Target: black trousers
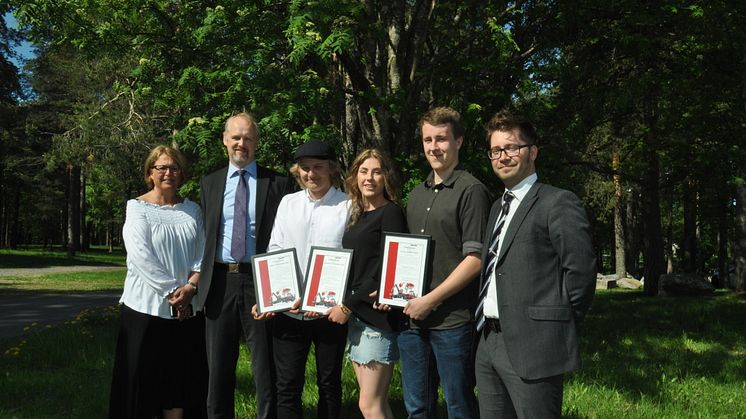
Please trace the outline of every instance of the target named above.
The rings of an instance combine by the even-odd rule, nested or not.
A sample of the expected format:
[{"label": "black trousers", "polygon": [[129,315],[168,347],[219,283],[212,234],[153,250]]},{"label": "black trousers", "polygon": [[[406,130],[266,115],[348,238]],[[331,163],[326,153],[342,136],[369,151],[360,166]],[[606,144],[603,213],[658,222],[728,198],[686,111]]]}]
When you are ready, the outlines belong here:
[{"label": "black trousers", "polygon": [[[236,381],[235,371],[239,353],[239,343],[242,338],[247,341],[251,357],[253,378],[257,403],[257,418],[262,419],[276,418],[275,379],[272,352],[271,327],[272,321],[255,321],[251,314],[251,308],[255,303],[255,292],[251,273],[228,273],[223,265],[215,265],[206,308],[206,337],[209,368],[209,388],[207,400],[209,418],[235,418],[234,393]],[[214,304],[216,298],[219,304]]]},{"label": "black trousers", "polygon": [[346,344],[347,326],[330,322],[325,318],[304,321],[295,319],[280,313],[274,318],[273,335],[274,358],[277,372],[277,396],[278,416],[283,419],[302,418],[303,414],[301,398],[305,380],[305,370],[311,342],[315,347],[318,393],[317,419],[340,418],[342,393],[341,376],[344,352]]}]

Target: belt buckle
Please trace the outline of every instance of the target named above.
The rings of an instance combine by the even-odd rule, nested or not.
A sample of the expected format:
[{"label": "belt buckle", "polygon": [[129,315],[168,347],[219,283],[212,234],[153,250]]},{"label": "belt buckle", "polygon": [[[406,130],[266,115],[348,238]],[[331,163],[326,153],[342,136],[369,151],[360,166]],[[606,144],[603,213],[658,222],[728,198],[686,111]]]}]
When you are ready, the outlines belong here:
[{"label": "belt buckle", "polygon": [[236,263],[228,263],[228,272],[231,273],[239,273],[240,271],[240,264]]}]

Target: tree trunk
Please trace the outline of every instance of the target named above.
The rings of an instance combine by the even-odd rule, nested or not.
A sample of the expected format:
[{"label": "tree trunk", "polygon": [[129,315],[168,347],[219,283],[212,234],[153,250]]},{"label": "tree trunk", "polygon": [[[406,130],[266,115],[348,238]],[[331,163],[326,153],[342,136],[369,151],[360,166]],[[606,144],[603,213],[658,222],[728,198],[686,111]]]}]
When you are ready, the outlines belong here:
[{"label": "tree trunk", "polygon": [[67,253],[70,257],[75,256],[76,251],[78,251],[80,246],[80,170],[80,166],[68,165],[68,196],[67,233]]},{"label": "tree trunk", "polygon": [[657,295],[660,276],[665,272],[665,264],[663,250],[664,246],[662,236],[660,202],[658,180],[659,182],[660,163],[657,151],[651,147],[649,152],[648,165],[645,175],[645,181],[643,187],[643,207],[645,228],[643,237],[644,249],[644,276],[645,280],[644,293],[651,296]]},{"label": "tree trunk", "polygon": [[84,251],[88,251],[90,247],[90,240],[89,227],[86,221],[87,210],[86,197],[86,184],[85,171],[81,169],[80,172],[80,195],[79,193],[80,200],[79,204],[80,212],[79,220],[80,230],[80,236],[79,240],[80,246],[79,250]]},{"label": "tree trunk", "polygon": [[728,251],[727,253],[729,239],[728,234],[728,203],[730,199],[727,195],[722,193],[722,189],[719,189],[717,195],[717,221],[718,261],[718,273],[713,280],[713,286],[716,288],[722,288],[727,286],[728,281],[727,275]]},{"label": "tree trunk", "polygon": [[686,178],[683,183],[683,235],[681,245],[681,255],[682,259],[681,267],[684,272],[691,273],[697,271],[697,253],[696,198],[696,189],[694,183],[691,178]]},{"label": "tree trunk", "polygon": [[614,209],[614,222],[615,244],[615,264],[617,279],[625,278],[627,270],[626,266],[625,239],[623,217],[622,213],[623,201],[622,196],[623,194],[621,182],[621,178],[619,174],[620,162],[620,157],[619,152],[615,149],[612,159],[612,163],[614,170],[614,174],[613,179],[615,192]]},{"label": "tree trunk", "polygon": [[641,248],[641,236],[640,209],[639,211],[641,197],[639,192],[636,188],[632,188],[628,192],[627,199],[625,227],[626,239],[626,262],[627,272],[631,272],[635,278],[640,278],[641,274],[641,270],[639,265]]},{"label": "tree trunk", "polygon": [[735,290],[739,292],[746,292],[746,183],[740,181],[736,186],[736,202],[735,245],[734,249],[736,282],[735,280]]}]

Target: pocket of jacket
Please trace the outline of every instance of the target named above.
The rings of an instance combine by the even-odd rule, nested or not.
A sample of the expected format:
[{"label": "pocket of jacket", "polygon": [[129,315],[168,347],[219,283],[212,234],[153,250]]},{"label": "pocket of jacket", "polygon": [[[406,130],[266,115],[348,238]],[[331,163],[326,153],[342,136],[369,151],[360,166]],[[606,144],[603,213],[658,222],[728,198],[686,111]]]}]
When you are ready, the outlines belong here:
[{"label": "pocket of jacket", "polygon": [[571,317],[572,313],[570,308],[565,306],[528,306],[528,314],[531,319],[537,320],[560,321],[569,321]]}]

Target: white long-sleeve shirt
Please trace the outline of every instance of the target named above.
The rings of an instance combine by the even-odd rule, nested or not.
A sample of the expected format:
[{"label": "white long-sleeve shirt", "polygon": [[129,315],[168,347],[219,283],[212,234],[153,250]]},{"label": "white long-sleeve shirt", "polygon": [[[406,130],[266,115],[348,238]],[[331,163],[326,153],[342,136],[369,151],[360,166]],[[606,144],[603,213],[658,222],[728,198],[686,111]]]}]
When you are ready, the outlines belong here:
[{"label": "white long-sleeve shirt", "polygon": [[[169,319],[171,318],[167,296],[177,288],[186,285],[190,272],[200,272],[204,249],[205,238],[202,214],[199,206],[187,199],[176,205],[161,206],[131,198],[127,203],[126,215],[123,231],[124,242],[127,252],[127,272],[122,296],[119,302],[138,312]],[[204,296],[198,294],[192,301],[195,311],[202,309]]]},{"label": "white long-sleeve shirt", "polygon": [[279,204],[268,248],[268,252],[291,248],[295,248],[302,276],[307,268],[310,250],[312,246],[320,246],[334,248],[342,248],[342,239],[348,219],[349,200],[346,194],[335,187],[331,187],[329,191],[319,200],[314,200],[307,191],[303,190],[284,196]]},{"label": "white long-sleeve shirt", "polygon": [[[335,248],[342,248],[342,240],[349,215],[349,200],[346,194],[333,186],[321,199],[316,200],[311,197],[306,189],[284,196],[279,204],[267,252],[295,248],[303,285],[311,247],[316,246]],[[303,319],[303,316],[283,313],[297,319]]]}]

